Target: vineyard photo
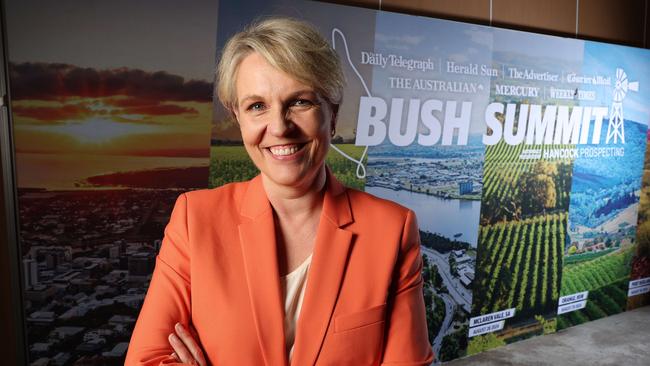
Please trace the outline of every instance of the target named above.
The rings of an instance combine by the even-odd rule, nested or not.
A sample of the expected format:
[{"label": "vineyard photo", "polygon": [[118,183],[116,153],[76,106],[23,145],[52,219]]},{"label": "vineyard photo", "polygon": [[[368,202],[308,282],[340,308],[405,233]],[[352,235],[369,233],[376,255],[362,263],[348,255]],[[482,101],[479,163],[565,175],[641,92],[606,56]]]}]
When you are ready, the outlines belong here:
[{"label": "vineyard photo", "polygon": [[560,278],[571,183],[572,160],[568,159],[521,159],[525,156],[524,149],[543,152],[547,149],[571,148],[567,145],[511,145],[501,142],[486,149],[484,169],[484,184],[476,276],[477,281],[472,310],[472,317],[512,308],[515,308],[515,316],[508,320],[504,329],[496,333],[474,337],[469,340],[468,354],[472,354],[507,343],[535,335],[554,331],[556,309],[560,288]]},{"label": "vineyard photo", "polygon": [[601,157],[597,159],[579,157],[574,162],[573,178],[568,223],[568,238],[565,245],[561,292],[562,296],[588,291],[588,298],[585,308],[558,316],[558,330],[625,311],[627,307],[627,293],[632,260],[636,250],[637,213],[639,208],[640,180],[643,161],[647,126],[626,119],[625,123],[626,139],[626,150],[624,156]]}]

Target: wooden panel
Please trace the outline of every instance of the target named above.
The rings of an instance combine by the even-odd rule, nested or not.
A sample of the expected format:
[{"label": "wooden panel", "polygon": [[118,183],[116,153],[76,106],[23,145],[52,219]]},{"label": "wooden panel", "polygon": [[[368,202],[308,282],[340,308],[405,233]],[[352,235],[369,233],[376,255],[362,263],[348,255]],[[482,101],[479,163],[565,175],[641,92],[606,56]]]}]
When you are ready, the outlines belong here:
[{"label": "wooden panel", "polygon": [[379,0],[317,0],[322,2],[354,6],[373,9],[378,10],[379,8]]},{"label": "wooden panel", "polygon": [[394,11],[404,13],[427,16],[485,24],[489,24],[489,8],[490,0],[465,0],[461,1],[453,0],[383,0],[381,3],[382,10]]},{"label": "wooden panel", "polygon": [[493,0],[493,4],[492,25],[525,30],[539,31],[546,33],[565,35],[575,35],[576,11],[576,1],[558,0],[532,1],[510,0]]},{"label": "wooden panel", "polygon": [[621,43],[641,47],[643,47],[644,30],[646,13],[646,0],[619,0],[615,1],[607,0],[581,0],[579,3],[579,26],[578,37],[583,38],[602,40],[608,42]]}]

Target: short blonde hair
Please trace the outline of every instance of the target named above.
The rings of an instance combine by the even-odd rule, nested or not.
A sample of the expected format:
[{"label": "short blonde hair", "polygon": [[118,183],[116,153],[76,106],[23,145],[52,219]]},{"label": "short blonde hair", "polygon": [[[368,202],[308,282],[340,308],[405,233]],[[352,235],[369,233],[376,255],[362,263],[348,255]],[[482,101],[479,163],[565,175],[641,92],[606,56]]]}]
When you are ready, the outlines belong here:
[{"label": "short blonde hair", "polygon": [[254,52],[258,53],[271,65],[303,83],[312,87],[331,103],[338,106],[341,102],[345,80],[337,54],[328,43],[313,26],[303,21],[290,18],[281,18],[276,17],[265,19],[251,24],[244,30],[234,35],[225,45],[217,70],[217,80],[216,91],[221,103],[232,112],[237,103],[236,90],[236,79],[239,66],[242,60],[248,55]]}]

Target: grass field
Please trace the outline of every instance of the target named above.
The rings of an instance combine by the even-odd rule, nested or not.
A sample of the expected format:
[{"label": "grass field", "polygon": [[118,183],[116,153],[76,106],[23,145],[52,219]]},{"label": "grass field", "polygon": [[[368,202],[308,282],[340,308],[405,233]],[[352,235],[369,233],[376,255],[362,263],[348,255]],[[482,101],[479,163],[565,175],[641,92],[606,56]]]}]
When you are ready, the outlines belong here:
[{"label": "grass field", "polygon": [[[209,183],[210,187],[216,187],[230,182],[243,181],[250,179],[257,175],[259,172],[250,159],[243,146],[211,146],[211,154]],[[326,162],[337,178],[345,185],[352,188],[364,190],[365,180],[356,178],[356,164],[350,161],[331,148],[327,157]],[[347,154],[356,158],[360,157],[363,151],[363,147],[359,147],[352,144],[337,144],[336,146]]]},{"label": "grass field", "polygon": [[627,302],[627,288],[629,279],[630,265],[635,247],[628,246],[615,251],[609,251],[605,254],[597,257],[569,264],[565,263],[562,277],[561,296],[567,295],[584,291],[589,291],[587,307],[581,310],[565,314],[559,316],[558,330],[618,313],[625,310]]}]

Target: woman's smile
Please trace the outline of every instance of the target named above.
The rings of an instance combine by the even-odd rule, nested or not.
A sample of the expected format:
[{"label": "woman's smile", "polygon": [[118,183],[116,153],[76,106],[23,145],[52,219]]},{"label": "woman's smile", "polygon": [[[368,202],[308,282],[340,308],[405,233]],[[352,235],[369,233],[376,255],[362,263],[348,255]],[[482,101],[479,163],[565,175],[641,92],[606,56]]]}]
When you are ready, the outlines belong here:
[{"label": "woman's smile", "polygon": [[290,160],[297,159],[301,155],[304,150],[302,149],[307,145],[303,143],[304,144],[291,144],[277,145],[266,148],[271,154],[273,158],[280,160]]}]

